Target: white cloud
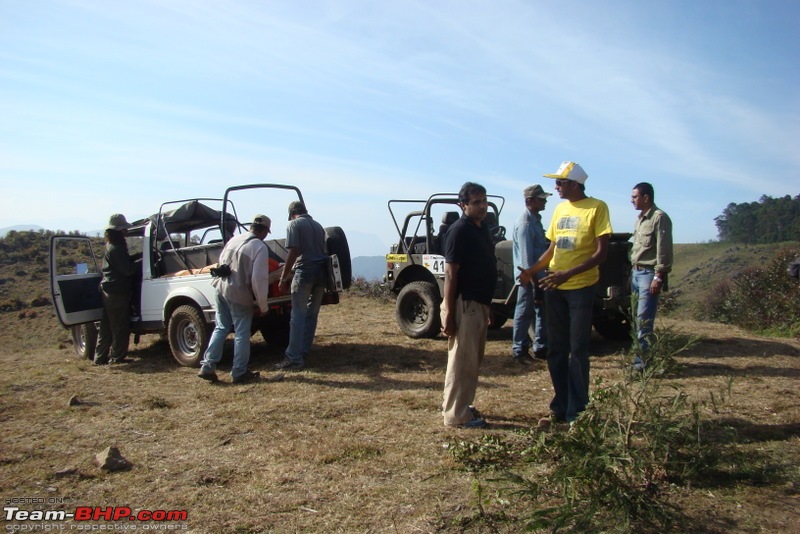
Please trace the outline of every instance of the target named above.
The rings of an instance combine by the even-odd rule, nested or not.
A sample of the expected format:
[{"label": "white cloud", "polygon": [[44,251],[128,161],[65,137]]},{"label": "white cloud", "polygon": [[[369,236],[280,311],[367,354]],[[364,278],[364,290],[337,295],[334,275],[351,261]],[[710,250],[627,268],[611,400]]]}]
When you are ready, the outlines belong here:
[{"label": "white cloud", "polygon": [[[770,79],[772,99],[735,87],[754,66],[736,62],[736,70],[701,44],[715,37],[713,21],[681,17],[682,10],[697,9],[714,18],[713,8],[680,3],[648,7],[622,0],[599,5],[568,1],[556,4],[519,2],[307,2],[273,3],[178,1],[111,5],[105,2],[77,0],[68,2],[3,4],[0,13],[0,179],[70,195],[58,180],[93,191],[104,215],[117,201],[135,209],[155,198],[217,192],[222,183],[269,180],[302,184],[303,190],[330,201],[332,217],[337,204],[357,226],[368,220],[383,232],[390,223],[384,203],[399,194],[415,197],[454,189],[471,178],[511,198],[562,160],[574,157],[587,165],[598,198],[621,198],[614,211],[626,213],[629,187],[642,176],[655,180],[662,199],[678,202],[683,190],[719,198],[720,210],[729,201],[755,200],[761,193],[783,194],[800,171],[798,101],[793,90],[798,74]],[[0,221],[24,214],[10,201]],[[51,212],[55,205],[44,201],[27,209]],[[763,49],[773,63],[788,55]],[[732,55],[747,44],[726,41]],[[704,28],[705,34],[695,36],[692,25]],[[769,6],[758,9],[768,22]],[[767,165],[781,172],[763,173]]]}]

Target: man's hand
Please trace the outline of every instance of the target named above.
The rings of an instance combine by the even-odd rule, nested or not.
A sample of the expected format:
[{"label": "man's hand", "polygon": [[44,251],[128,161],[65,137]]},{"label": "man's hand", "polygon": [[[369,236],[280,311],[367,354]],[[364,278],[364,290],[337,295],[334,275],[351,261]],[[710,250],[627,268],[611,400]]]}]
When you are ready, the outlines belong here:
[{"label": "man's hand", "polygon": [[654,296],[658,295],[662,292],[663,284],[663,280],[658,280],[655,278],[651,281],[650,288],[650,294]]},{"label": "man's hand", "polygon": [[291,283],[292,279],[290,278],[282,278],[279,283],[279,287],[281,291],[281,292],[285,294],[290,292]]},{"label": "man's hand", "polygon": [[520,272],[520,273],[517,278],[523,286],[524,286],[530,283],[532,279],[531,275],[527,273],[527,271],[520,266],[516,266]]},{"label": "man's hand", "polygon": [[442,325],[442,333],[449,338],[455,335],[457,331],[455,320],[455,314],[448,311],[444,311],[442,315],[443,324]]},{"label": "man's hand", "polygon": [[557,271],[550,274],[539,280],[539,284],[546,290],[550,290],[555,289],[560,285],[567,281],[571,276],[567,271]]}]

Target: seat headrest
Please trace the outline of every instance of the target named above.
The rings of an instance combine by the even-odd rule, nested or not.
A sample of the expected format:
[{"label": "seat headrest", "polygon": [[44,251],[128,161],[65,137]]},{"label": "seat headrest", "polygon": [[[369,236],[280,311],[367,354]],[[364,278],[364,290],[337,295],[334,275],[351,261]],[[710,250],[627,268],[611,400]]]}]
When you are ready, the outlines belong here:
[{"label": "seat headrest", "polygon": [[452,211],[454,212],[446,212],[442,214],[442,224],[452,224],[457,221],[460,217],[460,213]]},{"label": "seat headrest", "polygon": [[497,225],[497,217],[496,213],[490,210],[488,210],[486,216],[484,220],[485,223],[491,225]]}]

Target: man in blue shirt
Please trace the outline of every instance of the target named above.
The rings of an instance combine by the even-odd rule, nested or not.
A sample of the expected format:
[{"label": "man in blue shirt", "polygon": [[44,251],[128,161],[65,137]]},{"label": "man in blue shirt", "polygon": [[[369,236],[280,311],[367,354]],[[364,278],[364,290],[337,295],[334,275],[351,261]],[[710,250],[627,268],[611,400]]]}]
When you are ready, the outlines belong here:
[{"label": "man in blue shirt", "polygon": [[[515,361],[526,366],[534,362],[529,353],[532,336],[534,353],[537,358],[546,359],[547,345],[546,328],[543,297],[537,281],[546,275],[541,271],[530,283],[519,285],[513,325],[513,334],[512,355]],[[526,187],[523,192],[525,205],[525,211],[514,226],[513,237],[513,257],[514,265],[526,269],[534,265],[548,248],[549,242],[545,236],[540,212],[544,210],[550,193],[546,193],[540,184]],[[529,337],[530,326],[534,327]]]},{"label": "man in blue shirt", "polygon": [[327,256],[325,249],[325,229],[309,215],[304,204],[297,200],[289,205],[289,221],[286,237],[286,247],[289,251],[280,280],[280,290],[286,292],[291,286],[291,298],[292,306],[290,322],[290,337],[284,360],[274,366],[280,370],[302,370],[314,339],[320,309],[326,284],[325,280]]}]

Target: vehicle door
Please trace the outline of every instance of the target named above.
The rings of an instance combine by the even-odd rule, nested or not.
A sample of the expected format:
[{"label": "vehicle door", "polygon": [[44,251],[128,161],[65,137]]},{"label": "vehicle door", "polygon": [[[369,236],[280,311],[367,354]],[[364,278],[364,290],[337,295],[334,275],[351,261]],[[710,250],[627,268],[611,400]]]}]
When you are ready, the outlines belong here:
[{"label": "vehicle door", "polygon": [[92,246],[91,237],[56,235],[51,237],[50,246],[50,279],[52,300],[59,320],[65,327],[101,320],[103,312],[100,285],[102,274]]}]

